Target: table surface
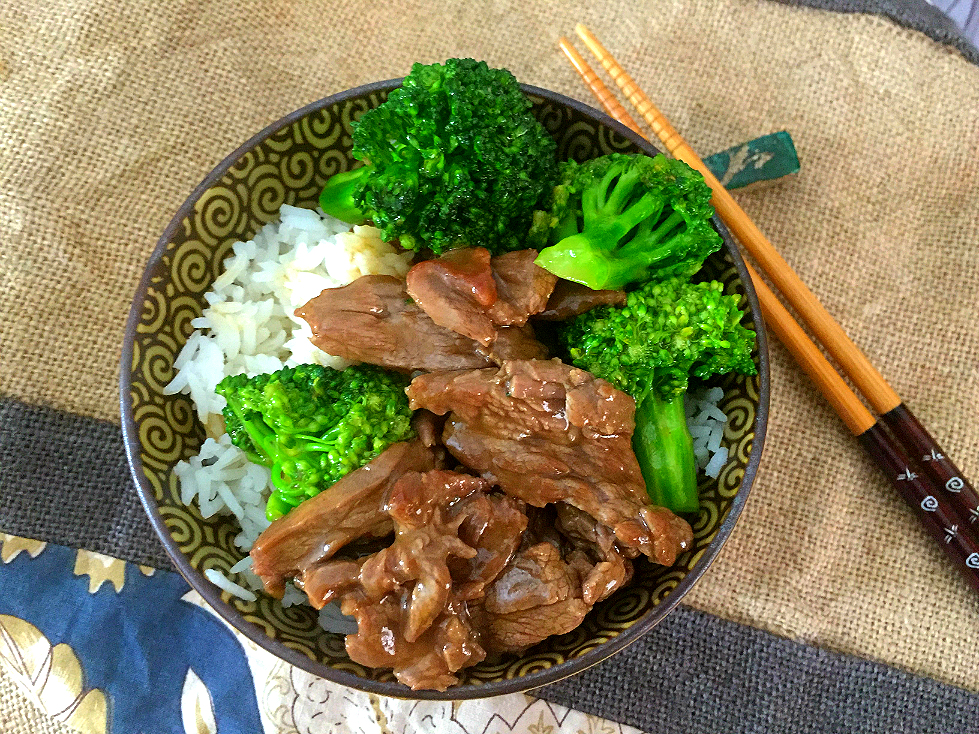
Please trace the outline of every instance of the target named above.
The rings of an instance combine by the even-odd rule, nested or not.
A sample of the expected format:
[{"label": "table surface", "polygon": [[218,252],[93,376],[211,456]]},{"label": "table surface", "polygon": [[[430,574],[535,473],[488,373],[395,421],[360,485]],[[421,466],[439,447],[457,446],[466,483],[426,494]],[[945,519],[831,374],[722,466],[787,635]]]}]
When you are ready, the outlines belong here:
[{"label": "table surface", "polygon": [[[481,5],[420,0],[396,11],[342,0],[329,8],[303,2],[161,4],[146,0],[66,0],[56,9],[0,8],[0,474],[0,728],[4,731],[325,731],[324,712],[337,715],[336,731],[553,732],[885,732],[962,731],[979,722],[979,621],[975,598],[778,344],[772,346],[772,409],[764,461],[743,516],[723,553],[678,609],[641,641],[596,668],[526,696],[451,705],[399,703],[334,687],[279,662],[228,628],[171,568],[135,500],[120,441],[116,376],[123,323],[144,263],[172,213],[213,165],[258,129],[326,93],[405,73],[410,62],[470,54],[512,69],[519,79],[593,103],[553,42],[583,20],[597,33],[697,149],[707,154],[780,129],[790,130],[802,161],[799,174],[736,196],[971,477],[979,476],[979,335],[975,328],[979,274],[979,54],[920,2],[804,0],[800,5],[739,0],[657,2],[638,15],[629,0],[503,0]],[[974,41],[979,35],[976,1],[935,0]]]}]

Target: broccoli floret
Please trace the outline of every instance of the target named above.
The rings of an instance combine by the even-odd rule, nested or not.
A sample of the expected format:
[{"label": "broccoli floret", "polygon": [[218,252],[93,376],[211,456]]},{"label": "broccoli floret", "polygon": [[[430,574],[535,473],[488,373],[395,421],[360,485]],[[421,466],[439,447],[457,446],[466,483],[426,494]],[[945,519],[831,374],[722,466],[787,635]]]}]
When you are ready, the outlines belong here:
[{"label": "broccoli floret", "polygon": [[742,316],[738,296],[723,294],[723,284],[717,281],[692,283],[678,276],[661,281],[649,281],[628,294],[625,306],[597,308],[580,315],[562,325],[560,337],[575,365],[609,381],[639,401],[654,387],[665,401],[686,392],[689,375],[703,378],[734,371],[753,375],[756,369],[751,356],[755,333],[740,323]]},{"label": "broccoli floret", "polygon": [[560,328],[559,337],[574,364],[612,383],[635,398],[637,404],[634,449],[652,501],[680,513],[697,511],[696,471],[691,438],[684,415],[683,398],[691,375],[702,378],[734,371],[752,375],[757,372],[751,354],[756,334],[740,323],[739,296],[724,295],[721,282],[692,283],[676,275],[663,281],[650,281],[628,294],[625,307],[601,307],[577,316]]},{"label": "broccoli floret", "polygon": [[431,248],[436,254],[458,246],[483,246],[495,254],[524,247],[534,211],[540,207],[556,181],[556,143],[530,112],[532,105],[509,70],[493,69],[472,59],[448,59],[443,66],[415,64],[400,89],[391,92],[386,102],[364,113],[353,125],[353,155],[368,165],[329,180],[319,199],[324,211],[352,224],[371,220],[387,240],[398,238],[402,246],[416,250]]},{"label": "broccoli floret", "polygon": [[549,241],[556,243],[542,250],[536,261],[538,265],[561,277],[597,289],[618,289],[653,277],[661,279],[675,275],[690,276],[698,270],[707,256],[721,247],[722,239],[709,223],[714,209],[710,206],[711,191],[701,175],[682,162],[661,156],[612,154],[580,164],[568,162],[561,165],[559,182],[552,192],[548,219],[535,218],[529,240],[538,244],[543,237],[542,226],[548,229]]},{"label": "broccoli floret", "polygon": [[365,181],[375,170],[370,166],[361,166],[345,172],[334,174],[328,181],[320,195],[319,202],[321,209],[328,214],[342,221],[354,224],[363,224],[368,218],[355,199],[355,194]]},{"label": "broccoli floret", "polygon": [[274,489],[265,507],[269,521],[283,515],[304,500],[331,486],[346,474],[365,465],[393,443],[409,439],[415,435],[410,423],[411,413],[404,390],[408,383],[408,377],[369,365],[355,365],[341,371],[317,365],[302,365],[252,377],[238,375],[227,377],[215,389],[228,400],[223,412],[230,439],[253,460],[270,468]]},{"label": "broccoli floret", "polygon": [[248,459],[254,463],[268,465],[266,459],[259,451],[251,439],[244,423],[233,410],[227,407],[222,411],[224,419],[226,431],[230,438],[232,443],[247,454]]}]

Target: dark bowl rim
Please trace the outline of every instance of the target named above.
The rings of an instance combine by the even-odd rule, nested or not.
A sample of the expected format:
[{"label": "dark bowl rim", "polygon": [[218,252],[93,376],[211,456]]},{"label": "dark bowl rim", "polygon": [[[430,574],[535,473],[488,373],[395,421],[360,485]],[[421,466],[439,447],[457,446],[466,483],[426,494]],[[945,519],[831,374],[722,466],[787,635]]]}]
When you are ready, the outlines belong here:
[{"label": "dark bowl rim", "polygon": [[[668,614],[711,565],[734,528],[755,478],[764,446],[768,420],[770,381],[767,336],[757,297],[743,259],[728,230],[715,214],[713,221],[736,268],[749,303],[758,342],[760,388],[751,453],[740,484],[727,515],[698,561],[663,601],[619,635],[577,657],[517,678],[456,686],[442,692],[431,690],[413,691],[400,682],[371,680],[318,662],[268,636],[259,626],[245,621],[240,612],[222,599],[222,590],[206,579],[180,550],[166,526],[150,484],[141,467],[139,438],[130,404],[132,366],[137,326],[153,273],[183,220],[193,213],[196,202],[203,193],[220,180],[245,153],[280,130],[314,112],[346,100],[379,91],[389,91],[401,85],[401,77],[363,85],[317,100],[279,119],[245,142],[219,163],[191,193],[165,229],[145,267],[127,319],[120,363],[120,408],[124,443],[131,475],[142,504],[152,526],[181,575],[226,622],[271,654],[316,676],[369,693],[414,700],[459,700],[483,698],[535,689],[570,676],[599,663],[642,637]],[[520,84],[525,93],[567,106],[595,120],[652,156],[659,152],[651,143],[601,111],[569,97],[536,86]]]}]

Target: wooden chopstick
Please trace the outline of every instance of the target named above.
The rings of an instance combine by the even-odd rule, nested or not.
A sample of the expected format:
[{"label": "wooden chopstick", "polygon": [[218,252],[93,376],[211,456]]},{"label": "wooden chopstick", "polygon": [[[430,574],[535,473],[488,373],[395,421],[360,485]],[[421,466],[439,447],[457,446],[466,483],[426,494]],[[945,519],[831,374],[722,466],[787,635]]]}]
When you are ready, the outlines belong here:
[{"label": "wooden chopstick", "polygon": [[871,429],[877,422],[874,417],[831,365],[816,345],[805,333],[750,264],[745,263],[756,292],[765,322],[806,372],[852,433],[858,436]]},{"label": "wooden chopstick", "polygon": [[885,474],[891,483],[912,509],[929,534],[935,539],[971,585],[979,592],[979,571],[976,563],[979,559],[979,540],[972,533],[960,531],[955,506],[938,491],[929,476],[916,474],[911,468],[915,465],[902,448],[873,416],[793,318],[757,272],[746,262],[757,296],[765,323],[788,350]]},{"label": "wooden chopstick", "polygon": [[[712,203],[718,214],[836,361],[888,427],[896,434],[956,508],[956,515],[965,528],[979,521],[979,495],[942,448],[860,350],[723,186],[718,181],[660,111],[584,24],[578,24],[575,30],[670,153],[702,173],[713,191]],[[979,556],[974,562],[979,567]]]},{"label": "wooden chopstick", "polygon": [[718,214],[756,260],[778,289],[802,317],[866,397],[876,411],[883,414],[902,403],[899,397],[812,293],[728,192],[706,168],[701,160],[632,79],[586,27],[579,23],[575,30],[671,154],[702,173],[713,191],[712,203]]},{"label": "wooden chopstick", "polygon": [[[966,491],[976,494],[914,416],[902,404],[899,397],[853,343],[744,212],[626,72],[581,23],[575,29],[670,152],[702,173],[713,189],[715,209],[753,255],[744,238],[761,238],[760,250],[768,257],[756,258],[768,274],[768,267],[788,270],[792,275],[780,279],[801,302],[813,301],[817,308],[808,309],[833,325],[821,330],[834,340],[841,333],[849,347],[831,352],[877,412],[885,413],[882,419],[929,470],[924,477],[911,469],[917,465],[867,409],[779,301],[754,269],[747,265],[765,320],[875,461],[973,587],[979,590],[979,539],[967,528],[979,515],[979,496],[973,501]],[[608,91],[591,68],[564,38],[560,46],[601,103],[612,113],[608,99],[614,100],[613,94],[601,95],[595,87]],[[783,291],[790,303],[805,317],[803,310]],[[740,222],[738,230],[728,216]],[[826,343],[816,327],[812,329]],[[861,379],[849,372],[852,367]],[[724,208],[716,204],[725,200]]]},{"label": "wooden chopstick", "polygon": [[565,37],[560,37],[559,46],[569,59],[591,91],[602,104],[613,118],[638,134],[645,137],[638,124],[620,103],[585,60]]}]

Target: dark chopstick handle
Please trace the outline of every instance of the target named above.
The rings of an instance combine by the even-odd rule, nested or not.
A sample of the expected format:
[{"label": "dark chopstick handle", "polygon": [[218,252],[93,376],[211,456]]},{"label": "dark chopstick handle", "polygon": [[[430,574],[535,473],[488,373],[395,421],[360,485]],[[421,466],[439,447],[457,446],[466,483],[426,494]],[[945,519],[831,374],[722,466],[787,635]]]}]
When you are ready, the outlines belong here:
[{"label": "dark chopstick handle", "polygon": [[927,474],[939,485],[958,515],[960,522],[974,529],[979,529],[979,495],[944,451],[908,408],[903,403],[882,415],[881,419],[901,441]]},{"label": "dark chopstick handle", "polygon": [[924,526],[974,588],[979,592],[979,545],[967,528],[961,524],[958,514],[942,490],[931,479],[915,471],[922,471],[893,440],[879,422],[858,436],[861,443],[882,469],[888,478],[916,514]]}]

